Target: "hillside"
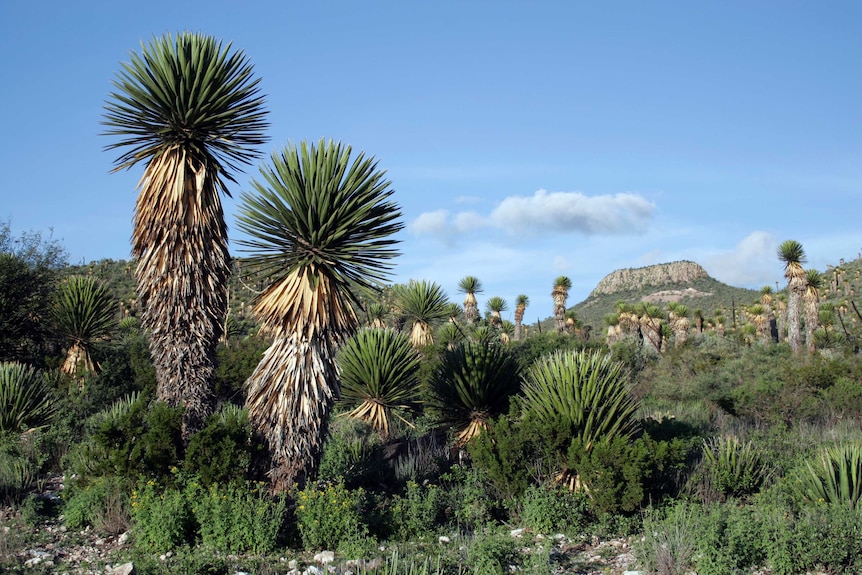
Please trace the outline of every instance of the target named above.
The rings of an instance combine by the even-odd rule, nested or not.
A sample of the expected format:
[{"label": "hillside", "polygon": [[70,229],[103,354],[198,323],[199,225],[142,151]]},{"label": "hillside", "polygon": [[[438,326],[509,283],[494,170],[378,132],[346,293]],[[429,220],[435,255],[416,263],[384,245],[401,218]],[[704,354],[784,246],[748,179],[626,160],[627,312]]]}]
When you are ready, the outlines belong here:
[{"label": "hillside", "polygon": [[618,301],[633,303],[645,301],[662,305],[672,301],[683,303],[692,311],[699,308],[708,316],[716,310],[725,310],[725,314],[730,317],[732,309],[755,302],[759,296],[758,291],[729,286],[712,278],[697,262],[681,261],[643,267],[617,270],[604,277],[585,300],[572,307],[585,325],[592,325],[594,329],[601,329],[603,316],[614,311]]}]

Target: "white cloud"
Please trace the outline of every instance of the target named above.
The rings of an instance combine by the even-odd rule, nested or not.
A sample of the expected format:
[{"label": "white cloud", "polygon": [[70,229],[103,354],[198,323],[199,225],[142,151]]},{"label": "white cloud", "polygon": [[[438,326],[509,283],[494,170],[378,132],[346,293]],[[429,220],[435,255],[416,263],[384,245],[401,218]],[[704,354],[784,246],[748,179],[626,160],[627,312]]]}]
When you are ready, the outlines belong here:
[{"label": "white cloud", "polygon": [[703,264],[712,277],[729,285],[756,288],[774,282],[777,276],[780,276],[780,264],[777,259],[776,252],[779,241],[774,235],[763,231],[755,231],[740,241],[732,250],[715,254],[706,258]]},{"label": "white cloud", "polygon": [[652,220],[656,205],[638,194],[624,193],[612,195],[588,196],[580,192],[549,192],[541,189],[531,196],[511,196],[506,198],[487,216],[471,211],[461,211],[451,218],[447,209],[423,213],[414,220],[410,227],[415,234],[440,235],[451,241],[451,234],[461,234],[489,226],[512,233],[544,236],[563,233],[577,233],[600,236],[637,234],[645,231]]},{"label": "white cloud", "polygon": [[569,270],[571,268],[571,264],[569,260],[562,256],[556,256],[553,261],[553,269],[557,271],[562,272]]},{"label": "white cloud", "polygon": [[440,210],[436,211],[422,213],[410,224],[409,228],[415,234],[437,234],[446,230],[447,226],[448,212],[445,210]]},{"label": "white cloud", "polygon": [[472,212],[461,212],[454,217],[454,227],[457,232],[462,233],[471,231],[485,226],[487,222],[480,214],[470,211]]},{"label": "white cloud", "polygon": [[489,216],[497,226],[519,232],[545,233],[550,232],[565,233],[578,232],[588,235],[614,235],[644,232],[655,211],[655,205],[640,195],[629,193],[621,193],[613,195],[588,196],[580,192],[550,192],[539,190],[532,196],[513,196],[506,198]]}]

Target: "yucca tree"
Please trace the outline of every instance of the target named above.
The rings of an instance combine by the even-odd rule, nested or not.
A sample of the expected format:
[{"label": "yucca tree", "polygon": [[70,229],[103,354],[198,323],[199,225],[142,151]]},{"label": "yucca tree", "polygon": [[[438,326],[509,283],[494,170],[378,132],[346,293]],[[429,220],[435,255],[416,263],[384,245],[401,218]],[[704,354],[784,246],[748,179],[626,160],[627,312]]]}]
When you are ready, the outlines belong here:
[{"label": "yucca tree", "polygon": [[501,313],[508,310],[508,304],[505,299],[498,296],[492,296],[486,303],[486,310],[489,315],[489,324],[498,330],[502,325],[502,321],[503,321]]},{"label": "yucca tree", "polygon": [[33,428],[40,428],[50,423],[57,411],[57,404],[51,397],[50,391],[41,373],[33,367],[16,362],[1,362],[0,367],[0,432],[8,432],[17,433]]},{"label": "yucca tree", "polygon": [[529,304],[529,297],[525,294],[519,294],[516,298],[515,302],[514,319],[514,337],[515,341],[520,341],[523,334],[523,327],[522,325],[525,311]]},{"label": "yucca tree", "polygon": [[247,56],[215,39],[195,32],[157,37],[130,56],[113,82],[115,88],[105,106],[105,135],[119,138],[106,149],[124,149],[115,162],[115,171],[146,162],[134,215],[131,256],[138,261],[135,272],[143,325],[150,335],[150,345],[156,374],[158,400],[185,407],[184,430],[185,437],[199,427],[212,408],[215,347],[219,339],[227,307],[227,282],[231,267],[220,193],[228,193],[227,181],[235,181],[231,173],[259,155],[255,148],[266,141],[264,100]]},{"label": "yucca tree", "polygon": [[563,333],[566,328],[565,318],[566,304],[568,295],[568,291],[572,286],[571,280],[566,276],[560,276],[555,279],[551,295],[554,302],[554,313],[556,329],[559,333]]},{"label": "yucca tree", "polygon": [[673,309],[673,320],[671,326],[674,336],[674,347],[679,348],[686,344],[688,335],[688,331],[690,327],[690,321],[688,317],[689,312],[688,307],[682,304],[677,304]]},{"label": "yucca tree", "polygon": [[515,327],[513,323],[508,320],[502,320],[501,324],[499,328],[500,336],[500,341],[505,344],[509,344],[514,336],[514,331]]},{"label": "yucca tree", "polygon": [[778,247],[777,254],[780,261],[784,262],[785,277],[788,281],[787,322],[787,332],[788,342],[793,352],[797,352],[801,349],[800,312],[802,298],[806,289],[806,273],[802,265],[806,262],[805,254],[802,245],[794,240],[787,240]]},{"label": "yucca tree", "polygon": [[411,341],[415,347],[420,348],[433,344],[433,332],[432,327],[448,317],[447,305],[448,301],[446,293],[439,284],[425,280],[412,280],[405,284],[400,284],[393,287],[393,292],[395,299],[395,306],[410,323],[411,328],[410,335]]},{"label": "yucca tree", "polygon": [[463,445],[487,428],[490,419],[508,410],[510,396],[518,391],[520,380],[518,364],[514,356],[498,343],[488,342],[467,342],[444,353],[441,363],[431,383],[432,397],[430,405],[439,422],[450,426],[456,434],[457,443]]},{"label": "yucca tree", "polygon": [[464,312],[461,306],[454,302],[448,302],[445,307],[446,315],[449,319],[449,323],[458,323],[461,318],[464,317]]},{"label": "yucca tree", "polygon": [[391,259],[398,255],[392,235],[402,228],[399,206],[390,199],[393,193],[383,171],[377,169],[377,161],[361,153],[352,158],[351,146],[321,141],[317,144],[290,145],[271,156],[271,163],[261,168],[262,181],[253,181],[254,193],[244,193],[239,208],[239,228],[249,236],[239,242],[249,254],[247,261],[261,277],[269,277],[272,281],[255,300],[253,311],[264,332],[273,342],[246,383],[249,418],[265,439],[272,458],[271,478],[277,490],[302,482],[316,467],[332,404],[339,393],[335,361],[335,348],[357,330],[358,322],[355,310],[359,289],[369,290],[386,279]]},{"label": "yucca tree", "polygon": [[[605,353],[567,350],[554,352],[539,359],[526,370],[522,391],[524,398],[522,407],[525,418],[532,418],[544,424],[565,426],[572,437],[578,439],[589,451],[598,441],[609,442],[618,437],[631,437],[639,429],[635,415],[640,405],[629,393],[628,374],[623,364],[613,360],[610,354]],[[563,482],[572,482],[573,478],[566,469],[559,477]],[[560,453],[561,461],[565,459],[565,454]]]},{"label": "yucca tree", "polygon": [[814,338],[814,334],[819,326],[819,290],[823,285],[823,277],[816,269],[809,269],[806,273],[806,289],[802,296],[803,302],[805,321],[805,343],[807,348],[810,352],[814,352],[816,348]]},{"label": "yucca tree", "polygon": [[348,340],[336,357],[340,372],[342,400],[358,404],[348,416],[365,421],[385,436],[389,434],[389,422],[392,414],[399,410],[415,409],[418,404],[420,359],[407,336],[390,329],[366,328],[360,330]]},{"label": "yucca tree", "polygon": [[98,342],[107,338],[117,326],[116,303],[106,286],[90,276],[71,276],[60,283],[52,309],[53,322],[57,332],[68,344],[67,355],[60,370],[71,376],[82,375],[96,370],[91,353]]},{"label": "yucca tree", "polygon": [[577,334],[581,331],[582,323],[578,316],[576,310],[566,310],[565,315],[565,321],[566,331],[567,331],[573,334]]},{"label": "yucca tree", "polygon": [[369,327],[380,328],[384,328],[385,324],[386,310],[385,306],[378,302],[373,302],[368,305],[366,312]]},{"label": "yucca tree", "polygon": [[475,295],[483,292],[482,284],[478,278],[474,276],[466,276],[459,281],[458,287],[460,292],[465,294],[465,298],[463,306],[465,318],[468,324],[471,324],[479,318],[478,303]]},{"label": "yucca tree", "polygon": [[655,351],[660,353],[662,350],[662,325],[664,325],[665,313],[657,305],[650,303],[642,303],[637,306],[637,310],[638,319],[644,339]]},{"label": "yucca tree", "polygon": [[465,335],[461,328],[454,322],[445,322],[437,329],[436,338],[439,345],[447,349],[453,349],[465,339]]}]

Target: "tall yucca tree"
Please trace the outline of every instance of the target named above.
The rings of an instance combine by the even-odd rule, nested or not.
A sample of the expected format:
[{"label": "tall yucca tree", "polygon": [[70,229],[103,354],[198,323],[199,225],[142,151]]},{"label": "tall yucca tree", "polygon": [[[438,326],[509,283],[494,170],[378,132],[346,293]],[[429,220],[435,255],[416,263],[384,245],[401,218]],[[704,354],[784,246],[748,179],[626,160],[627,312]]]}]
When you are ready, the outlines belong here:
[{"label": "tall yucca tree", "polygon": [[568,296],[568,291],[572,286],[571,280],[566,276],[560,276],[555,279],[551,293],[554,303],[554,313],[556,329],[559,333],[563,333],[566,328],[566,322],[565,318],[566,304]]},{"label": "tall yucca tree", "polygon": [[773,305],[774,301],[773,289],[770,285],[765,285],[759,290],[760,296],[760,301],[763,306],[767,324],[768,339],[776,342],[778,335],[777,322],[774,311]]},{"label": "tall yucca tree", "polygon": [[228,193],[226,182],[235,180],[230,173],[259,155],[254,147],[266,142],[264,101],[248,58],[241,51],[203,34],[185,32],[153,39],[123,64],[105,107],[105,135],[119,138],[106,149],[123,149],[114,171],[130,168],[142,161],[146,164],[135,209],[131,256],[137,260],[136,275],[143,327],[149,331],[159,399],[185,407],[184,432],[186,436],[200,426],[212,407],[215,346],[222,332],[227,303],[227,282],[230,272],[227,233],[220,193]]},{"label": "tall yucca tree", "polygon": [[785,277],[788,281],[787,322],[787,332],[788,342],[793,352],[799,352],[802,343],[800,327],[801,327],[800,314],[801,302],[806,289],[806,272],[803,267],[806,259],[802,245],[794,240],[786,240],[777,248],[777,255],[780,261],[784,262]]},{"label": "tall yucca tree", "polygon": [[806,288],[803,294],[803,302],[805,321],[805,343],[807,348],[810,352],[814,352],[816,347],[814,335],[819,326],[819,289],[822,288],[824,283],[822,275],[816,269],[809,269],[806,273]]},{"label": "tall yucca tree", "polygon": [[415,347],[420,348],[433,344],[433,327],[449,316],[447,295],[443,289],[438,283],[425,280],[411,280],[406,284],[400,284],[393,287],[393,292],[396,306],[407,320],[411,322],[410,340]]},{"label": "tall yucca tree", "polygon": [[249,236],[239,242],[250,253],[247,261],[261,277],[271,277],[271,284],[256,298],[253,311],[272,343],[246,383],[249,418],[264,437],[272,458],[270,476],[276,490],[302,483],[316,468],[332,404],[339,394],[335,360],[336,347],[355,332],[359,323],[355,312],[359,290],[368,290],[385,281],[391,266],[390,259],[398,255],[392,235],[402,228],[400,208],[390,199],[394,193],[375,159],[361,153],[352,159],[352,147],[321,140],[317,146],[303,142],[299,146],[291,145],[271,156],[271,164],[261,168],[262,182],[253,181],[254,193],[243,193],[238,212],[239,228]]},{"label": "tall yucca tree", "polygon": [[508,303],[502,297],[496,296],[492,296],[486,303],[486,311],[490,314],[489,323],[491,326],[499,329],[502,325],[503,319],[501,313],[508,310]]},{"label": "tall yucca tree", "polygon": [[523,334],[523,320],[525,313],[525,311],[529,304],[529,297],[525,294],[519,294],[516,298],[515,302],[514,319],[514,340],[519,342]]},{"label": "tall yucca tree", "polygon": [[479,279],[474,276],[466,276],[459,281],[458,287],[460,292],[465,294],[464,307],[464,313],[467,323],[471,324],[479,318],[478,303],[475,295],[483,292],[483,288]]},{"label": "tall yucca tree", "polygon": [[60,284],[52,310],[53,322],[59,334],[68,344],[67,355],[60,370],[71,376],[81,375],[95,371],[95,366],[91,355],[94,347],[100,340],[107,338],[118,325],[116,311],[116,301],[105,286],[92,277],[71,276]]}]

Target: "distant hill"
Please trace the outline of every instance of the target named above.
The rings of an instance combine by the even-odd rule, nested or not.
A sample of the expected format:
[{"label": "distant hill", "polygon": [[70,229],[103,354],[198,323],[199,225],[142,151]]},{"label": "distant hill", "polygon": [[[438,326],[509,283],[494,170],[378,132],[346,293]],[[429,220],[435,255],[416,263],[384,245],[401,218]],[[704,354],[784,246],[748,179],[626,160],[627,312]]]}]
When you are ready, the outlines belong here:
[{"label": "distant hill", "polygon": [[679,261],[638,268],[628,268],[614,271],[603,278],[586,299],[572,307],[584,325],[593,325],[593,334],[598,334],[603,327],[603,317],[615,310],[617,301],[624,301],[628,303],[649,302],[661,305],[674,301],[687,305],[690,311],[700,308],[706,316],[711,316],[715,310],[722,310],[729,319],[734,308],[753,303],[759,299],[759,291],[729,286],[710,277],[704,268],[695,262]]}]

